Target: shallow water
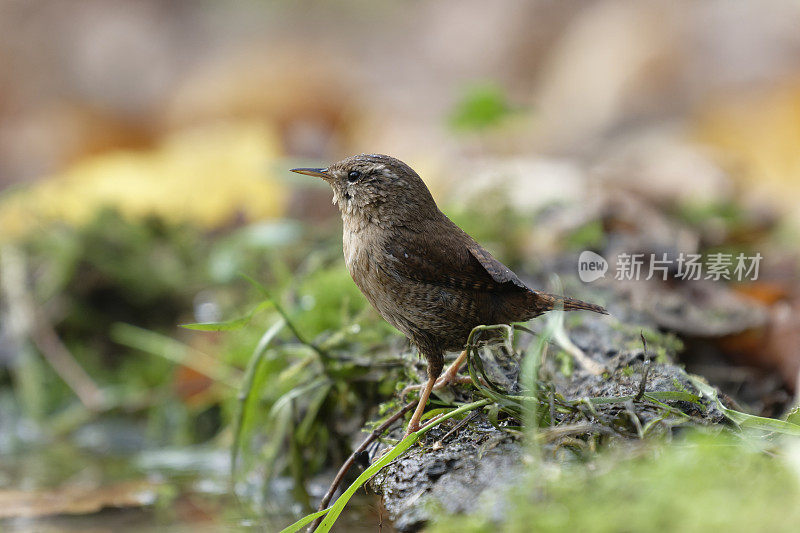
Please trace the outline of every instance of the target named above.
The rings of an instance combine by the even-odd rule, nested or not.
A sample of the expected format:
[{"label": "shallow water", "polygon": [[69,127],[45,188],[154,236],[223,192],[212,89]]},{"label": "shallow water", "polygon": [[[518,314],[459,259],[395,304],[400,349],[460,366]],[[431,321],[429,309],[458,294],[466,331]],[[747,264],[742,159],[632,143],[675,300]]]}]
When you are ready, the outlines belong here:
[{"label": "shallow water", "polygon": [[[208,531],[278,531],[304,514],[305,510],[291,499],[292,481],[282,478],[274,481],[266,493],[253,481],[247,486],[238,486],[234,496],[229,480],[229,455],[226,449],[209,447],[157,448],[147,446],[134,429],[111,425],[115,431],[85,431],[68,440],[46,444],[29,442],[24,446],[15,446],[0,453],[0,530],[15,532],[142,532],[156,531],[201,533]],[[363,493],[352,500],[334,531],[393,531],[376,496]],[[324,491],[327,480],[321,480],[312,488],[314,493]]]}]

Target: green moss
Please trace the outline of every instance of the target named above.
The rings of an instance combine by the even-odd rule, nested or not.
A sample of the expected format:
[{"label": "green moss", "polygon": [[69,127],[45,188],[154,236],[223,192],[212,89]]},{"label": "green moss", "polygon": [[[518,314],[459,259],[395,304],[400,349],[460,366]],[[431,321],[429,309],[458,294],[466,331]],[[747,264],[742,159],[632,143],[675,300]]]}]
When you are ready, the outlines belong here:
[{"label": "green moss", "polygon": [[510,103],[503,89],[494,83],[480,83],[467,87],[454,107],[448,121],[451,128],[456,131],[463,132],[479,132],[500,126],[511,116],[518,111]]},{"label": "green moss", "polygon": [[299,307],[303,310],[300,320],[307,335],[313,337],[326,330],[337,330],[349,321],[366,306],[366,301],[342,264],[334,268],[320,269],[310,274],[298,291],[298,299]]},{"label": "green moss", "polygon": [[567,248],[578,250],[592,249],[601,248],[605,241],[605,234],[603,228],[602,222],[598,220],[594,220],[580,226],[567,235],[565,239],[565,243]]},{"label": "green moss", "polygon": [[666,363],[670,362],[672,356],[681,352],[684,350],[684,344],[676,335],[670,332],[662,333],[654,329],[638,325],[620,324],[613,326],[631,339],[624,343],[624,348],[628,350],[642,349],[641,335],[645,338],[649,355],[655,362],[662,363]]},{"label": "green moss", "polygon": [[522,532],[536,531],[635,532],[687,531],[797,531],[800,526],[800,487],[796,476],[781,457],[768,456],[731,437],[693,434],[681,442],[670,445],[651,444],[638,450],[633,460],[621,451],[605,453],[588,470],[583,464],[564,468],[558,476],[549,478],[532,472],[528,482],[513,490],[508,510],[500,525],[484,515],[442,518],[430,529],[436,533],[493,531]]},{"label": "green moss", "polygon": [[737,228],[743,225],[747,222],[747,214],[741,206],[731,202],[725,202],[716,201],[703,203],[693,202],[686,202],[678,207],[675,214],[677,218],[690,225],[696,227],[713,223],[720,224],[727,228]]}]

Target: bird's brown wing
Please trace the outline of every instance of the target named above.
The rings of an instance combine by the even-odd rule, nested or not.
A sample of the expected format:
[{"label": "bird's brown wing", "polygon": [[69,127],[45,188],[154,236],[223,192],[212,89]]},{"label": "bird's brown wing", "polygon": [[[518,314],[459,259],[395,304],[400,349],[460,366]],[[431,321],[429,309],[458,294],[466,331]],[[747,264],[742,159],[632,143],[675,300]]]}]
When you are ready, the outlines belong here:
[{"label": "bird's brown wing", "polygon": [[423,233],[404,229],[393,232],[392,237],[383,244],[392,271],[407,279],[444,287],[466,289],[491,292],[526,291],[530,290],[510,269],[495,259],[492,255],[448,219],[447,224],[427,228]]},{"label": "bird's brown wing", "polygon": [[479,262],[482,267],[491,277],[493,281],[503,287],[511,289],[515,287],[521,289],[530,290],[517,276],[513,271],[496,259],[486,250],[476,242],[473,241],[472,245],[468,247],[470,254]]}]

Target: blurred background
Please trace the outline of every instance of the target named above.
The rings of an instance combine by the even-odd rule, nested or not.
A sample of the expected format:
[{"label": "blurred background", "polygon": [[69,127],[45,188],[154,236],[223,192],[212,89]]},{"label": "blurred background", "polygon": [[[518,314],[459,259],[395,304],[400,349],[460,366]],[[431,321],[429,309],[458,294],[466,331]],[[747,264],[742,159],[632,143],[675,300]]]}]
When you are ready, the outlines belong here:
[{"label": "blurred background", "polygon": [[[788,1],[502,1],[368,2],[1,0],[0,5],[0,503],[0,518],[9,530],[139,530],[170,525],[214,528],[262,522],[265,510],[282,524],[318,498],[354,435],[379,402],[390,399],[412,349],[368,308],[341,263],[340,221],[326,185],[286,171],[295,166],[321,166],[355,153],[385,153],[400,158],[422,174],[443,210],[518,272],[533,276],[559,266],[574,277],[577,254],[589,248],[609,258],[618,253],[757,252],[764,256],[758,280],[746,283],[617,282],[610,276],[594,285],[627,301],[611,311],[640,310],[685,342],[682,361],[756,414],[780,416],[791,404],[800,368],[800,239],[800,3]],[[378,504],[370,499],[348,527],[373,531],[382,515]],[[345,355],[332,371],[316,350],[320,346]],[[222,331],[191,331],[178,324],[223,321]],[[259,384],[258,393],[237,399],[242,383]],[[270,329],[287,317],[298,331]],[[290,394],[308,383],[322,394]],[[230,464],[230,448],[241,449],[239,466]]]}]

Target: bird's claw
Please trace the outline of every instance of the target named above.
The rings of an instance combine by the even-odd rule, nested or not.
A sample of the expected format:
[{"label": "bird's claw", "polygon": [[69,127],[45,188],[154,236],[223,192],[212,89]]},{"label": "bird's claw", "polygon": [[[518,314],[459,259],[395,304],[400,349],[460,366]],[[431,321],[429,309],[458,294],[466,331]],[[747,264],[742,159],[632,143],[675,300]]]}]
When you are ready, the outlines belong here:
[{"label": "bird's claw", "polygon": [[[432,390],[439,390],[450,384],[469,384],[473,382],[470,376],[459,376],[455,373],[446,372],[436,380]],[[416,385],[409,385],[400,392],[401,398],[405,398],[411,392],[420,390],[424,388],[424,384],[420,384]]]}]

